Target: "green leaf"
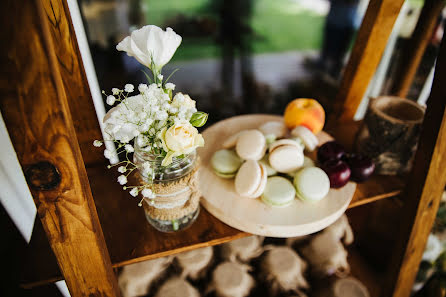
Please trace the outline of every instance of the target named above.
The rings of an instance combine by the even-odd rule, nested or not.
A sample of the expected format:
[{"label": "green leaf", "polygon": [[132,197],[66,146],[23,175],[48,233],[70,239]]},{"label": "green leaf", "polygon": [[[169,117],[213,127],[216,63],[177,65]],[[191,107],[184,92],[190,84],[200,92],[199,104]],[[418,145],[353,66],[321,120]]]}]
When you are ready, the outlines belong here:
[{"label": "green leaf", "polygon": [[143,70],[141,70],[145,75],[150,85],[151,84],[153,83],[153,81],[149,75],[148,73],[147,73]]}]

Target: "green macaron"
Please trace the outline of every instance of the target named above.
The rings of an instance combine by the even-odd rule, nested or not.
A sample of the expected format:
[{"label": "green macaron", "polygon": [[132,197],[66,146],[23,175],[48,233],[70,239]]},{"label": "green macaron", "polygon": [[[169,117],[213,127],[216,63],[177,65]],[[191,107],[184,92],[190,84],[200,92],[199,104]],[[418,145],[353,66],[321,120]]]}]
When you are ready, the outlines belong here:
[{"label": "green macaron", "polygon": [[297,172],[294,179],[294,185],[296,189],[296,193],[298,198],[305,201],[310,201],[315,202],[325,198],[329,191],[330,187],[330,182],[328,177],[326,173],[321,169],[317,167],[306,167]]},{"label": "green macaron", "polygon": [[268,178],[266,186],[264,191],[260,199],[266,204],[273,207],[285,207],[291,204],[295,197],[296,192],[294,186],[290,181],[285,178],[278,176],[275,176]]},{"label": "green macaron", "polygon": [[237,155],[234,151],[230,150],[223,149],[215,152],[211,159],[211,165],[216,175],[223,178],[230,178],[234,177],[239,169],[243,162]]}]

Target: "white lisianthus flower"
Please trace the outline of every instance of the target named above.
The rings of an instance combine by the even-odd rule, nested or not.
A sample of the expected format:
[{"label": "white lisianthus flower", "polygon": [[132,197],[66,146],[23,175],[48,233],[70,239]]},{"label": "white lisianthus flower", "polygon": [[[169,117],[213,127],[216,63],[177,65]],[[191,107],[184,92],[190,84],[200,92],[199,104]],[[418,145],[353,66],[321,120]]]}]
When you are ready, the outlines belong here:
[{"label": "white lisianthus flower", "polygon": [[134,188],[128,193],[134,197],[136,197],[138,194],[139,193],[138,188]]},{"label": "white lisianthus flower", "polygon": [[127,170],[125,166],[121,166],[117,168],[119,169],[117,171],[121,173],[125,173]]},{"label": "white lisianthus flower", "polygon": [[109,95],[108,97],[107,95],[106,102],[107,104],[111,106],[112,105],[115,103],[116,99],[113,95]]},{"label": "white lisianthus flower", "polygon": [[94,140],[93,145],[96,147],[101,147],[103,143],[102,141],[98,140]]},{"label": "white lisianthus flower", "polygon": [[183,154],[188,154],[194,151],[198,147],[204,146],[204,140],[201,134],[199,134],[197,129],[191,125],[188,121],[178,121],[168,129],[165,126],[158,135],[158,137],[161,141],[163,148],[167,153],[166,157],[163,160],[161,165],[166,166],[170,165],[173,157],[179,156]]},{"label": "white lisianthus flower", "polygon": [[124,90],[129,93],[133,92],[134,90],[134,86],[131,84],[127,84],[124,86]]},{"label": "white lisianthus flower", "polygon": [[118,182],[122,185],[126,184],[127,182],[127,177],[124,175],[120,175],[118,178]]},{"label": "white lisianthus flower", "polygon": [[174,90],[175,88],[175,84],[171,83],[166,83],[165,86],[166,89],[170,90]]},{"label": "white lisianthus flower", "polygon": [[141,192],[142,195],[147,198],[152,199],[156,197],[156,196],[151,189],[147,188],[144,188]]},{"label": "white lisianthus flower", "polygon": [[157,77],[158,79],[162,81],[164,76],[162,74],[158,74]]},{"label": "white lisianthus flower", "polygon": [[120,91],[120,89],[116,88],[112,88],[112,94],[115,95],[119,95]]},{"label": "white lisianthus flower", "polygon": [[[183,39],[170,28],[167,28],[165,32],[159,27],[152,25],[148,25],[132,32],[130,36],[125,37],[116,47],[117,50],[127,52],[128,56],[133,56],[139,62],[152,70],[152,71],[159,72],[163,66],[169,62]],[[155,65],[156,69],[151,69],[152,65],[152,63]]]},{"label": "white lisianthus flower", "polygon": [[126,144],[124,148],[125,148],[126,151],[130,153],[134,152],[134,149],[132,145],[128,144]]}]

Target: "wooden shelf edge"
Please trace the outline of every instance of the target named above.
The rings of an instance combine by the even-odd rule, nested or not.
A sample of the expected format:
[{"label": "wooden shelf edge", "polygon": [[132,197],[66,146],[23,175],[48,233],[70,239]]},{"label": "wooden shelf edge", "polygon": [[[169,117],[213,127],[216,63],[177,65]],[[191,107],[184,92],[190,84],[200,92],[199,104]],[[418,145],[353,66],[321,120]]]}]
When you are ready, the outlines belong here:
[{"label": "wooden shelf edge", "polygon": [[368,198],[364,198],[360,200],[352,201],[348,207],[348,209],[364,205],[380,200],[388,198],[394,198],[398,196],[402,191],[403,190],[397,190],[387,193]]},{"label": "wooden shelf edge", "polygon": [[191,245],[184,247],[174,249],[167,251],[152,254],[138,257],[134,258],[130,260],[112,263],[113,268],[117,268],[125,266],[131,264],[142,262],[148,260],[152,260],[158,258],[169,256],[183,252],[206,247],[211,246],[222,244],[227,242],[245,237],[252,235],[251,234],[241,231],[237,235],[224,237],[217,239],[201,243]]}]

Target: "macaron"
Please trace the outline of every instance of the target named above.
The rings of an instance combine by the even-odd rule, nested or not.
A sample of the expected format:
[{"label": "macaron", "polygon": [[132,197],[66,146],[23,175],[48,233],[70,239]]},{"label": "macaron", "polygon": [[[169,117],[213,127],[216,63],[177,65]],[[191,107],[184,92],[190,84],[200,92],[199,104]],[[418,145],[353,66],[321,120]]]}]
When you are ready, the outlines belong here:
[{"label": "macaron", "polygon": [[280,146],[289,145],[294,146],[303,150],[304,148],[303,143],[302,143],[299,141],[294,140],[290,139],[280,139],[270,144],[269,148],[269,152],[271,152],[275,149]]},{"label": "macaron", "polygon": [[289,173],[285,173],[289,176],[293,178],[294,178],[297,172],[303,168],[308,167],[314,167],[315,165],[314,161],[310,158],[306,156],[304,156],[304,160],[303,164],[300,168],[295,171]]},{"label": "macaron", "polygon": [[296,191],[294,187],[290,181],[285,178],[279,176],[276,176],[268,178],[265,189],[261,197],[261,201],[270,206],[275,207],[285,207],[291,204],[295,197]]},{"label": "macaron", "polygon": [[294,185],[296,189],[296,193],[298,198],[305,201],[312,201],[314,202],[319,201],[326,197],[329,191],[330,187],[330,182],[328,177],[326,173],[321,169],[317,167],[306,167],[297,172],[294,179]]},{"label": "macaron", "polygon": [[271,121],[265,123],[259,127],[259,131],[261,131],[267,138],[272,135],[275,139],[284,138],[288,131],[287,128],[283,122],[279,121]]},{"label": "macaron", "polygon": [[306,150],[310,151],[314,151],[317,146],[319,142],[317,138],[313,133],[311,130],[304,126],[300,125],[292,129],[291,134],[292,136],[300,138],[305,146]]},{"label": "macaron", "polygon": [[216,151],[213,155],[211,159],[211,165],[216,175],[225,178],[230,178],[234,177],[239,169],[243,162],[234,151],[230,150],[223,149],[223,150]]},{"label": "macaron", "polygon": [[[268,159],[268,155],[266,155],[258,162],[265,166],[267,175],[269,177],[277,174],[277,171],[275,169],[270,166]],[[294,178],[294,175],[293,176]]]},{"label": "macaron", "polygon": [[260,160],[264,155],[266,151],[266,141],[264,135],[258,130],[253,129],[251,130],[246,130],[238,136],[236,146],[236,151],[240,158],[247,160]]},{"label": "macaron", "polygon": [[256,198],[260,196],[263,192],[265,188],[267,181],[267,175],[265,166],[253,160],[247,160],[240,168],[235,178],[235,189],[238,194],[243,197],[252,198]]},{"label": "macaron", "polygon": [[245,131],[246,130],[242,130],[232,135],[223,142],[222,147],[225,149],[230,149],[236,146],[237,141],[239,136],[243,134]]},{"label": "macaron", "polygon": [[295,171],[300,168],[303,164],[304,160],[303,147],[297,142],[292,140],[286,139],[281,139],[271,144],[269,151],[270,151],[268,160],[271,167],[277,171],[283,173],[289,173]]}]

